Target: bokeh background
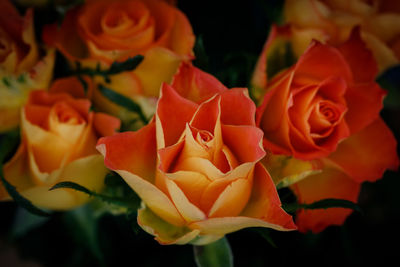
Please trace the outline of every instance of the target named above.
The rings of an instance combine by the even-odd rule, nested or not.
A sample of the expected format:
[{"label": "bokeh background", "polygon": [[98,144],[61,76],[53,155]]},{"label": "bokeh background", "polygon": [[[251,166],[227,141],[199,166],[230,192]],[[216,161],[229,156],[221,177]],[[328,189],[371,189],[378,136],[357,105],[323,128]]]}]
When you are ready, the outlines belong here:
[{"label": "bokeh background", "polygon": [[[102,266],[98,258],[103,258],[103,266],[195,266],[192,246],[161,246],[149,235],[131,223],[132,219],[122,215],[102,215],[96,228],[92,228],[93,218],[85,214],[85,208],[70,213],[56,213],[48,219],[34,218],[19,208],[13,202],[1,202],[0,207],[0,267],[17,266]],[[353,213],[341,227],[335,226],[330,227],[320,234],[269,231],[274,246],[253,229],[245,229],[227,236],[233,252],[235,266],[320,266],[384,266],[396,264],[400,247],[400,173],[387,171],[380,181],[363,184],[359,200],[359,204],[364,213]],[[275,0],[188,1],[178,0],[177,5],[189,18],[197,38],[195,65],[216,76],[228,87],[247,87],[250,76],[262,47],[267,37],[271,24],[280,22],[283,1]],[[396,99],[392,98],[390,108],[386,106],[381,115],[400,141],[400,103],[396,103]],[[397,69],[390,76],[395,89],[400,93],[400,73]],[[39,14],[45,10],[38,10],[39,25],[53,19]]]}]

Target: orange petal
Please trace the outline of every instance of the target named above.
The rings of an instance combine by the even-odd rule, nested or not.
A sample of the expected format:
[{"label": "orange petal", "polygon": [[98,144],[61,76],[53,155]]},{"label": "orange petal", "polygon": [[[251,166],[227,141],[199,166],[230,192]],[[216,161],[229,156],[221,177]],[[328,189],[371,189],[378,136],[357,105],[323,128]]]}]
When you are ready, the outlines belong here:
[{"label": "orange petal", "polygon": [[[360,189],[360,184],[354,181],[344,173],[336,169],[331,169],[325,168],[321,173],[309,176],[295,184],[291,187],[298,199],[298,203],[312,203],[324,199],[331,198],[348,200],[353,202],[357,202]],[[300,210],[297,214],[296,223],[300,232],[305,232],[310,230],[316,233],[321,231],[331,225],[342,225],[347,217],[352,213],[352,210],[343,208],[328,208],[330,209]]]},{"label": "orange petal", "polygon": [[261,220],[274,226],[270,228],[281,230],[292,230],[296,229],[292,217],[285,212],[281,207],[281,203],[273,181],[268,172],[262,164],[260,163],[255,165],[253,183],[251,196],[246,207],[240,215]]},{"label": "orange petal", "polygon": [[194,115],[189,125],[198,129],[198,130],[202,130],[206,131],[210,133],[214,133],[215,126],[220,117],[221,108],[220,104],[221,100],[221,96],[216,96],[202,103],[201,103]]},{"label": "orange petal", "polygon": [[240,125],[255,125],[255,115],[256,107],[254,103],[249,96],[246,88],[233,88],[226,91],[221,92],[221,121],[223,124]]},{"label": "orange petal", "polygon": [[173,27],[171,31],[170,46],[173,51],[181,55],[188,55],[189,57],[193,57],[193,51],[192,51],[195,41],[195,36],[193,32],[192,28],[188,19],[179,9],[175,9],[175,19]]},{"label": "orange petal", "polygon": [[213,76],[195,67],[191,64],[183,62],[180,66],[177,72],[174,76],[171,85],[181,96],[192,101],[196,103],[201,103],[218,93],[228,90],[225,86]]},{"label": "orange petal", "polygon": [[378,72],[378,67],[373,55],[371,51],[366,47],[365,42],[361,39],[360,32],[360,28],[356,27],[352,32],[348,40],[337,48],[344,57],[349,65],[353,74],[354,81],[358,83],[366,82],[370,82],[374,81]]},{"label": "orange petal", "polygon": [[50,93],[66,93],[74,97],[75,98],[90,98],[93,92],[93,84],[92,80],[88,77],[82,77],[88,86],[87,94],[86,92],[85,94],[85,90],[82,84],[82,82],[80,82],[78,78],[73,76],[74,77],[60,78],[58,79],[53,82],[49,90]]},{"label": "orange petal", "polygon": [[186,123],[190,121],[197,108],[196,104],[182,97],[170,86],[164,83],[161,89],[161,95],[157,107],[157,111],[156,115],[161,124],[161,128],[157,127],[157,131],[161,131],[163,136],[164,146],[168,146],[176,143],[179,138],[184,131],[186,126]]},{"label": "orange petal", "polygon": [[263,132],[258,128],[251,126],[242,126],[222,125],[222,131],[224,143],[235,156],[239,163],[251,162],[255,162],[259,160],[265,156],[265,152],[262,147],[262,142]]},{"label": "orange petal", "polygon": [[357,134],[353,135],[341,143],[338,147],[337,151],[330,155],[329,159],[341,167],[345,173],[346,173],[357,182],[370,181],[375,181],[383,176],[386,169],[397,170],[399,165],[399,161],[396,149],[397,142],[389,128],[386,125],[380,117]]},{"label": "orange petal", "polygon": [[97,112],[94,115],[93,121],[93,125],[97,132],[99,136],[110,136],[116,133],[119,129],[121,125],[121,121],[117,118],[109,115],[105,113],[101,113]]},{"label": "orange petal", "polygon": [[380,112],[383,107],[383,99],[386,93],[378,84],[374,82],[369,82],[371,83],[366,83],[349,86],[345,96],[348,108],[348,111],[345,117],[345,119],[349,127],[352,134],[354,134],[358,132],[364,128],[378,118]]},{"label": "orange petal", "polygon": [[341,53],[334,47],[322,44],[316,41],[313,41],[303,55],[299,58],[295,68],[295,75],[292,83],[306,84],[318,82],[325,80],[328,77],[334,76],[343,78],[347,83],[351,83],[353,80],[353,76],[350,67]]},{"label": "orange petal", "polygon": [[104,137],[98,140],[97,149],[102,153],[105,158],[105,165],[112,170],[125,170],[137,175],[150,182],[154,182],[156,167],[156,156],[155,123],[151,123],[135,132],[125,132],[116,134],[112,136]]}]

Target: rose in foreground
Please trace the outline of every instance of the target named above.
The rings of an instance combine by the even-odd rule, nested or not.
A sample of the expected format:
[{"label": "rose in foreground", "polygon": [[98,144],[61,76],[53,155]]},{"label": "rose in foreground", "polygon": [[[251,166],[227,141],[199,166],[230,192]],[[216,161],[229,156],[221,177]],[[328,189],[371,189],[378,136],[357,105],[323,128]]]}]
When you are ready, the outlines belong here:
[{"label": "rose in foreground", "polygon": [[0,133],[9,130],[18,126],[20,115],[20,109],[26,101],[30,91],[43,88],[47,88],[52,76],[54,60],[54,52],[49,50],[42,59],[39,54],[39,49],[35,39],[35,35],[33,21],[33,10],[29,8],[23,18],[9,0],[0,1],[0,102]]},{"label": "rose in foreground", "polygon": [[337,45],[344,42],[349,36],[351,31],[354,26],[360,26],[362,30],[362,37],[368,47],[373,53],[378,63],[379,70],[382,71],[400,62],[400,2],[395,0],[389,0],[367,1],[360,0],[346,1],[333,0],[328,1],[324,0],[286,0],[284,10],[285,22],[292,24],[293,34],[292,43],[295,51],[298,56],[302,54],[308,46],[312,39],[316,39],[333,45]]},{"label": "rose in foreground", "polygon": [[[143,97],[158,97],[161,82],[170,82],[182,60],[191,60],[193,56],[192,48],[195,40],[190,23],[184,14],[175,7],[159,0],[119,0],[115,1],[101,0],[88,0],[81,6],[75,8],[68,12],[61,26],[51,25],[44,30],[44,38],[46,42],[54,46],[71,62],[80,62],[82,66],[95,68],[98,63],[103,68],[107,68],[115,61],[121,62],[129,58],[140,54],[144,56],[143,62],[133,71],[111,76],[111,82],[105,86],[143,103]],[[120,117],[122,116],[120,108],[106,99],[96,90],[93,97],[96,106],[108,112]],[[100,77],[96,82],[104,82]]]},{"label": "rose in foreground", "polygon": [[[320,169],[320,173],[308,176],[291,187],[301,203],[311,203],[326,198],[338,198],[357,202],[361,182],[375,181],[381,177],[386,169],[397,170],[399,162],[396,151],[396,139],[379,115],[386,92],[374,82],[377,72],[377,68],[374,58],[361,39],[358,30],[354,30],[349,40],[341,45],[334,47],[314,41],[293,66],[278,73],[267,84],[266,79],[266,71],[269,66],[265,65],[272,52],[271,47],[284,40],[290,33],[287,28],[273,28],[258,64],[253,81],[260,87],[265,88],[265,96],[257,111],[257,123],[264,132],[264,147],[273,154],[266,164],[272,170],[277,161],[275,155],[283,155],[297,159],[288,174],[293,176],[301,164],[301,170]],[[326,210],[302,210],[297,215],[297,225],[301,231],[312,230],[317,232],[332,224],[342,224],[351,211],[343,208],[335,208]],[[299,160],[310,161],[305,163]]]},{"label": "rose in foreground", "polygon": [[[57,93],[51,94],[41,90],[31,92],[27,103],[23,109],[21,117],[21,143],[13,158],[4,165],[4,176],[6,180],[16,187],[21,194],[35,205],[45,208],[56,210],[64,210],[76,207],[88,201],[88,196],[80,192],[68,189],[61,189],[52,191],[48,190],[56,184],[63,181],[73,181],[90,189],[98,191],[102,188],[107,170],[104,165],[102,157],[96,150],[96,143],[99,137],[113,134],[119,128],[120,120],[105,114],[89,112],[90,102],[86,99],[76,99],[65,93]],[[58,88],[64,87],[66,91],[72,86],[76,85],[74,78],[67,78],[56,81]],[[0,188],[0,199],[9,199],[4,188]]]},{"label": "rose in foreground", "polygon": [[226,234],[247,227],[268,227],[282,231],[295,229],[291,216],[283,211],[276,189],[267,171],[259,162],[265,153],[261,145],[262,133],[255,125],[255,106],[248,96],[246,89],[236,88],[229,90],[213,77],[189,65],[183,64],[174,79],[171,86],[163,83],[154,120],[149,124],[136,132],[126,132],[100,139],[98,143],[98,150],[104,155],[106,166],[120,174],[124,179],[143,200],[143,205],[138,214],[139,225],[148,232],[154,235],[159,242],[165,244],[184,244],[190,242],[196,244],[206,244],[222,237]]}]

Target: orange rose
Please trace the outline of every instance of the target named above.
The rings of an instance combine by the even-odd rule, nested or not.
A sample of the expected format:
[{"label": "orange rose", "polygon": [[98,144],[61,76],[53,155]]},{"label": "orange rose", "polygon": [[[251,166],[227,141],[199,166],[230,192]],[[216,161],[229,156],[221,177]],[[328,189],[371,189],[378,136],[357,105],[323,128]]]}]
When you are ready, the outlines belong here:
[{"label": "orange rose", "polygon": [[[339,198],[357,202],[361,181],[375,181],[381,177],[386,169],[397,169],[399,163],[396,151],[396,141],[390,130],[379,116],[385,92],[374,81],[377,71],[377,67],[371,52],[365,46],[356,29],[347,42],[336,47],[329,46],[314,41],[293,66],[278,73],[267,84],[266,75],[268,67],[266,63],[273,52],[270,48],[289,40],[290,29],[286,28],[273,28],[269,39],[259,60],[253,81],[259,87],[263,87],[266,92],[262,103],[257,110],[257,123],[264,132],[264,148],[276,155],[284,155],[301,160],[315,160],[306,164],[294,161],[287,172],[288,177],[295,174],[297,170],[321,169],[320,173],[311,175],[292,186],[300,202],[309,203],[326,198]],[[319,231],[331,224],[341,224],[351,211],[341,208],[315,211],[301,211],[297,217],[297,225],[301,231],[311,230]],[[272,156],[266,166],[273,169],[276,162],[276,156]]]},{"label": "orange rose", "polygon": [[184,244],[190,242],[196,244],[206,244],[222,237],[226,234],[247,227],[268,227],[279,230],[291,230],[296,229],[290,216],[281,209],[281,204],[274,185],[268,173],[258,161],[266,154],[261,146],[262,132],[254,125],[255,106],[248,96],[246,89],[236,88],[229,90],[213,77],[185,63],[179,70],[171,86],[163,84],[155,118],[150,124],[135,132],[126,132],[100,139],[97,148],[104,155],[106,166],[120,174],[142,199],[144,203],[138,213],[138,221],[142,228],[154,236],[162,244]]},{"label": "orange rose", "polygon": [[29,8],[24,17],[21,17],[16,9],[9,0],[0,1],[0,100],[0,133],[16,127],[19,123],[20,109],[25,103],[30,91],[36,89],[47,88],[51,79],[54,61],[54,51],[48,51],[46,56],[40,59],[39,50],[35,38],[33,20],[33,10]]},{"label": "orange rose", "polygon": [[348,38],[353,27],[359,25],[361,29],[362,38],[373,53],[378,63],[379,70],[382,71],[400,62],[400,2],[396,0],[381,0],[375,1],[355,0],[351,1],[329,0],[286,0],[284,9],[285,21],[291,24],[293,29],[292,45],[297,56],[299,56],[305,51],[312,39],[315,39],[335,45],[342,43]]},{"label": "orange rose", "polygon": [[[111,76],[111,81],[107,87],[141,102],[140,96],[153,97],[158,97],[161,82],[170,82],[179,65],[182,60],[189,60],[193,58],[192,50],[195,39],[189,22],[183,13],[173,6],[159,0],[119,0],[115,1],[101,0],[88,0],[85,4],[69,11],[59,29],[55,24],[44,30],[44,38],[46,42],[53,45],[72,62],[78,61],[84,66],[95,67],[98,62],[105,68],[115,61],[122,61],[139,54],[144,55],[144,61],[133,71]],[[120,115],[121,109],[105,99],[97,90],[93,96],[96,105],[110,113]],[[95,82],[105,82],[100,79]]]},{"label": "orange rose", "polygon": [[[22,110],[21,126],[22,138],[21,143],[16,153],[11,160],[4,165],[4,178],[15,186],[20,193],[35,205],[49,209],[64,210],[73,208],[86,202],[88,198],[85,194],[67,189],[48,191],[52,186],[63,181],[73,181],[93,190],[98,191],[102,188],[105,175],[107,171],[102,161],[102,156],[97,153],[95,146],[98,138],[107,135],[112,135],[120,123],[118,119],[105,114],[89,112],[90,102],[85,99],[76,99],[65,93],[58,93],[50,94],[41,90],[31,92],[27,103]],[[76,84],[73,77],[56,81],[58,88],[63,87],[67,90]],[[0,199],[8,198],[3,189],[0,193]]]}]

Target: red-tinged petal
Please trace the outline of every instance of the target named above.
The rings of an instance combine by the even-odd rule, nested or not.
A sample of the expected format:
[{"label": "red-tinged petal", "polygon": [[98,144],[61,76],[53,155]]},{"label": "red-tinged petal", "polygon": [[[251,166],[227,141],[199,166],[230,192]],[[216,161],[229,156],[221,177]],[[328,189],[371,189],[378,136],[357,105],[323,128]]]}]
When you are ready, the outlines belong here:
[{"label": "red-tinged petal", "polygon": [[139,176],[147,181],[154,182],[156,166],[156,160],[157,156],[156,152],[155,123],[151,123],[135,132],[127,132],[119,133],[115,135],[101,138],[98,142],[97,149],[102,153],[105,158],[105,165],[112,170],[125,170]]},{"label": "red-tinged petal", "polygon": [[358,132],[378,118],[380,110],[383,108],[383,99],[386,93],[376,82],[372,82],[370,83],[366,83],[350,86],[349,86],[345,96],[348,108],[348,111],[345,117],[345,119],[349,127],[352,134],[354,134]]},{"label": "red-tinged petal", "polygon": [[222,132],[224,143],[235,156],[239,163],[251,162],[255,162],[259,160],[265,156],[265,152],[262,147],[262,143],[263,133],[260,129],[252,126],[242,126],[222,125]]},{"label": "red-tinged petal", "polygon": [[192,29],[189,21],[187,17],[180,11],[176,9],[174,26],[171,32],[171,39],[170,37],[171,42],[170,46],[172,50],[181,55],[188,55],[189,57],[193,57],[193,51],[192,51],[195,41],[195,36]]},{"label": "red-tinged petal", "polygon": [[338,147],[337,151],[330,155],[329,159],[338,165],[352,178],[357,182],[370,181],[375,181],[380,178],[381,178],[386,169],[397,170],[399,165],[399,161],[396,150],[397,142],[389,128],[386,125],[380,117],[357,134],[353,135],[341,143]]},{"label": "red-tinged petal", "polygon": [[344,57],[349,65],[353,74],[354,81],[357,83],[370,82],[374,81],[378,72],[378,67],[373,55],[371,51],[366,47],[365,42],[361,39],[360,32],[360,27],[354,28],[348,40],[337,48]]},{"label": "red-tinged petal", "polygon": [[248,93],[246,88],[232,88],[231,90],[225,91],[221,93],[221,121],[223,124],[242,125],[255,125],[255,115],[256,107],[253,101],[249,98]]},{"label": "red-tinged petal", "polygon": [[353,76],[350,67],[341,53],[336,48],[313,41],[309,47],[300,58],[299,58],[295,68],[295,75],[293,81],[296,84],[308,84],[322,81],[329,77],[334,76],[343,78],[347,83],[351,83],[353,80]]},{"label": "red-tinged petal", "polygon": [[226,87],[213,76],[199,69],[188,63],[183,62],[180,66],[177,72],[173,78],[172,87],[183,97],[196,103],[201,103],[218,93],[228,90]]},{"label": "red-tinged petal", "polygon": [[76,15],[77,17],[78,9],[68,11],[66,15],[61,26],[59,26],[56,24],[46,25],[43,30],[43,39],[49,46],[53,46],[57,48],[60,52],[70,60],[75,61],[80,60],[88,56],[88,52],[85,44],[80,37],[77,31],[76,25],[77,21]]},{"label": "red-tinged petal", "polygon": [[211,99],[204,102],[199,106],[190,123],[190,126],[197,128],[198,130],[202,130],[206,131],[210,133],[214,133],[214,130],[218,120],[220,119],[221,105],[220,107],[221,96],[216,96]]},{"label": "red-tinged petal", "polygon": [[95,129],[99,136],[110,136],[116,133],[119,129],[121,125],[121,121],[117,118],[104,113],[100,113],[96,112],[94,115],[93,120],[93,125]]},{"label": "red-tinged petal", "polygon": [[259,219],[268,223],[275,225],[274,229],[287,230],[292,230],[296,229],[292,217],[281,208],[281,203],[273,181],[268,172],[262,164],[257,163],[254,170],[253,187],[251,196],[246,207],[240,215],[240,216],[244,216]]},{"label": "red-tinged petal", "polygon": [[[360,184],[354,181],[344,173],[336,169],[323,169],[321,173],[311,175],[302,180],[291,187],[298,199],[298,203],[305,203],[309,204],[324,199],[331,198],[348,200],[353,202],[357,202],[360,189]],[[316,233],[321,231],[331,225],[342,225],[347,217],[352,213],[352,210],[343,208],[330,208],[328,209],[302,210],[297,213],[296,222],[300,232],[306,232],[310,230]]]},{"label": "red-tinged petal", "polygon": [[[164,140],[159,140],[156,142],[160,145],[159,149],[160,148],[171,145],[177,142],[177,141],[184,131],[186,126],[186,123],[190,121],[197,109],[197,104],[194,103],[182,97],[170,86],[164,83],[161,89],[161,94],[160,98],[158,102],[156,116],[156,124],[157,120],[161,123],[160,127],[157,125],[157,140],[159,135]],[[158,133],[159,130],[162,134]]]},{"label": "red-tinged petal", "polygon": [[72,77],[62,78],[55,80],[49,90],[50,93],[66,93],[70,95],[75,98],[91,98],[91,96],[93,92],[93,84],[92,80],[87,77],[82,77],[82,78],[86,83],[88,87],[86,93],[81,81],[76,77]]},{"label": "red-tinged petal", "polygon": [[253,75],[251,82],[252,85],[261,88],[265,88],[267,85],[267,67],[268,69],[267,63],[268,59],[275,51],[280,49],[288,40],[291,34],[290,27],[288,26],[282,27],[278,27],[274,25],[271,28],[268,38],[263,48],[260,56],[257,62]]}]

